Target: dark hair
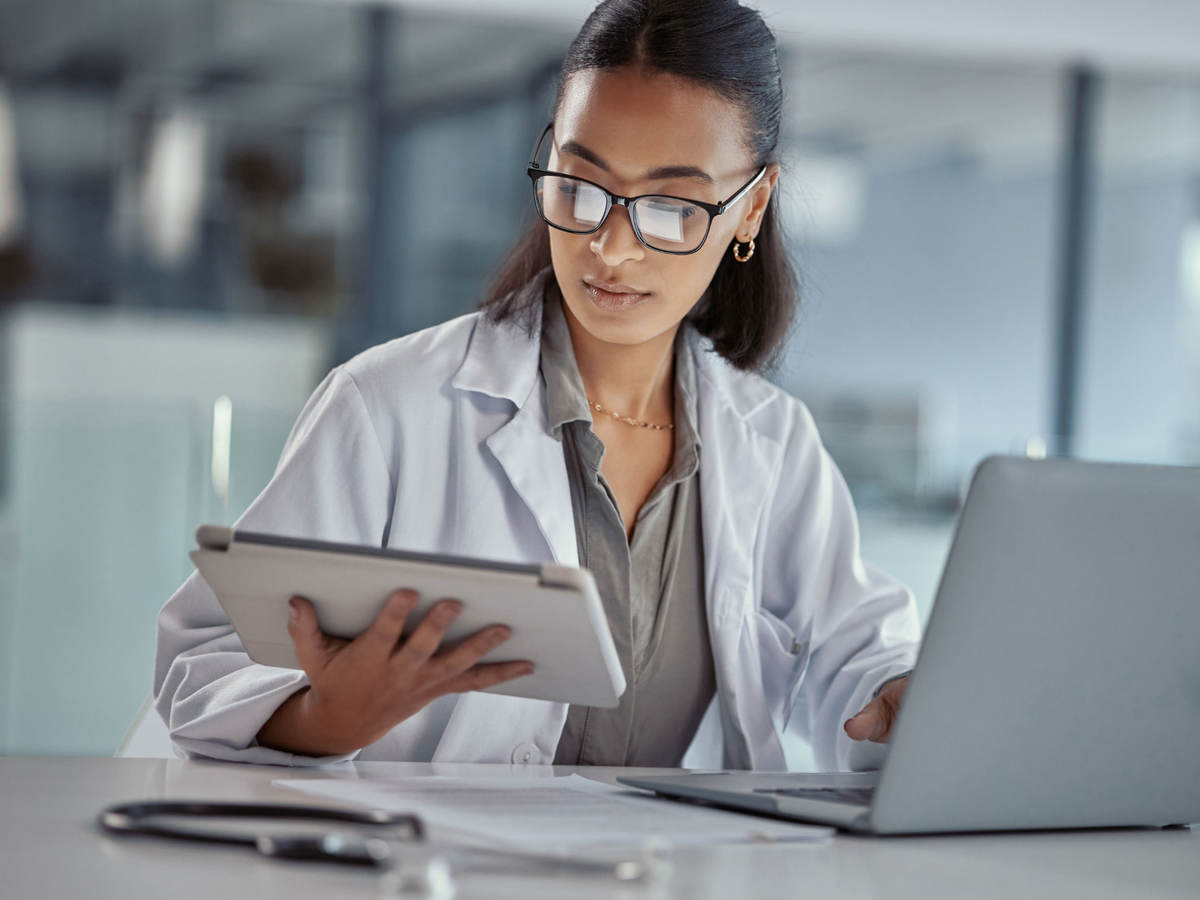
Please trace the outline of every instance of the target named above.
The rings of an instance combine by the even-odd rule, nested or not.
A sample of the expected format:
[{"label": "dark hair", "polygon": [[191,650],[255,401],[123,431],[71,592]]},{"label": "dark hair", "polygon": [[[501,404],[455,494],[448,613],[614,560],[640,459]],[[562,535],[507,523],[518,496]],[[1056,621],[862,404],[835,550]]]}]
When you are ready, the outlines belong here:
[{"label": "dark hair", "polygon": [[[580,70],[634,66],[699,82],[739,106],[745,123],[745,143],[757,167],[775,162],[782,112],[782,82],[774,37],[758,13],[731,0],[605,0],[591,13],[567,51],[559,78],[554,108],[557,112],[568,77]],[[773,193],[760,225],[754,256],[744,264],[725,254],[690,319],[698,330],[712,340],[715,350],[738,369],[763,370],[773,363],[792,322],[798,298],[798,285],[783,243],[776,199]],[[548,227],[539,216],[520,237],[502,265],[481,306],[495,322],[519,316],[541,298],[519,290],[551,262]]]}]

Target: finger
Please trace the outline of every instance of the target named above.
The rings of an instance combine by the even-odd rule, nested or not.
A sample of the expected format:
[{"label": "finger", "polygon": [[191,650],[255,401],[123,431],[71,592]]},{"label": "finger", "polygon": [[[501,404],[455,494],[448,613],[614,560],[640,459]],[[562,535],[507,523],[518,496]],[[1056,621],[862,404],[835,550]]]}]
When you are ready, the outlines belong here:
[{"label": "finger", "polygon": [[321,632],[315,610],[307,599],[296,596],[289,600],[290,609],[287,629],[295,648],[297,659],[304,670],[311,675],[321,670],[338,650],[348,642],[327,636]]},{"label": "finger", "polygon": [[442,694],[481,690],[520,677],[531,674],[535,669],[530,661],[513,661],[509,662],[476,665],[443,683],[439,690]]},{"label": "finger", "polygon": [[854,740],[868,740],[876,742],[886,741],[890,733],[891,717],[888,707],[878,698],[873,700],[856,715],[843,724],[847,734]]},{"label": "finger", "polygon": [[455,600],[442,600],[430,608],[420,623],[412,633],[403,643],[396,653],[401,656],[410,664],[424,664],[436,652],[447,629],[461,612],[462,604]]},{"label": "finger", "polygon": [[418,594],[411,590],[397,590],[391,594],[369,627],[360,637],[364,647],[369,647],[373,652],[388,656],[395,650],[408,617],[419,600]]},{"label": "finger", "polygon": [[450,648],[445,648],[435,655],[431,661],[435,667],[431,674],[435,681],[454,677],[471,668],[488,653],[508,640],[511,636],[511,630],[507,626],[497,625],[479,631]]}]

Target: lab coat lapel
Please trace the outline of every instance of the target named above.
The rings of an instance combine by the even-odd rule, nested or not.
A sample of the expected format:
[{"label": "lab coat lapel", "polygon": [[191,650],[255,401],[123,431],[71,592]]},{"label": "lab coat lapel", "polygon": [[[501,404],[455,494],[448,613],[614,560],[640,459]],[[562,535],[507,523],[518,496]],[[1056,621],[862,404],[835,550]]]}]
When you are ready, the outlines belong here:
[{"label": "lab coat lapel", "polygon": [[577,546],[569,485],[561,443],[547,432],[544,398],[539,386],[517,411],[513,418],[493,434],[485,443],[500,464],[515,491],[529,509],[555,561],[560,565],[578,566]]},{"label": "lab coat lapel", "polygon": [[[573,566],[578,564],[577,546],[567,473],[561,443],[548,431],[545,398],[539,375],[541,303],[533,304],[529,330],[515,323],[494,323],[484,316],[478,319],[465,359],[451,383],[455,388],[510,400],[517,407],[512,417],[485,440],[485,445],[500,466],[515,493],[526,506],[547,546],[548,558],[559,564]],[[535,278],[531,288],[541,281]]]},{"label": "lab coat lapel", "polygon": [[769,387],[730,368],[695,331],[690,342],[700,383],[698,393],[698,425],[701,443],[700,494],[705,567],[706,602],[724,737],[724,765],[729,768],[760,769],[787,768],[778,737],[766,745],[755,745],[748,735],[775,735],[764,702],[756,701],[757,650],[752,621],[756,596],[754,551],[771,483],[776,483],[783,448],[751,425],[747,419],[770,397]]}]

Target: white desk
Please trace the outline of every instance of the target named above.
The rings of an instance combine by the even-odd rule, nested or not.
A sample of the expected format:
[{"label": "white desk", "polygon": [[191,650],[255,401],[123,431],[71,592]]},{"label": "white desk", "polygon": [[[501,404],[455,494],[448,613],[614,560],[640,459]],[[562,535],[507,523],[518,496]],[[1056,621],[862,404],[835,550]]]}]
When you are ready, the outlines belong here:
[{"label": "white desk", "polygon": [[[814,845],[735,845],[675,851],[673,878],[662,887],[630,886],[585,877],[465,874],[458,881],[458,897],[518,898],[665,897],[729,900],[757,896],[785,898],[1029,898],[1200,898],[1200,830],[1113,829],[1109,830],[879,839],[845,835]],[[160,797],[308,802],[313,798],[271,786],[272,778],[305,776],[310,770],[168,760],[76,758],[0,758],[0,896],[15,898],[85,897],[91,899],[147,897],[202,898],[206,900],[382,897],[377,873],[336,865],[275,862],[246,850],[104,835],[94,823],[97,812],[110,803]],[[428,764],[375,762],[355,766],[361,775],[432,773],[436,768]],[[438,765],[438,774],[530,775],[530,769],[514,766]],[[606,781],[625,771],[660,770],[578,769]]]}]

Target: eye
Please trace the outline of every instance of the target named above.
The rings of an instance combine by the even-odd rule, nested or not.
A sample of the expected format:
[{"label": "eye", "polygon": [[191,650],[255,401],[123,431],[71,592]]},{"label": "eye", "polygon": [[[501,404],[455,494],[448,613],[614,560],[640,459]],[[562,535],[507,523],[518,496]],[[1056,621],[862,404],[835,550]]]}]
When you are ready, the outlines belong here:
[{"label": "eye", "polygon": [[652,199],[649,203],[649,208],[681,218],[688,218],[696,215],[702,210],[692,203],[668,197]]}]

